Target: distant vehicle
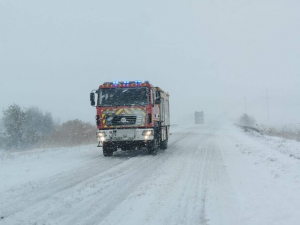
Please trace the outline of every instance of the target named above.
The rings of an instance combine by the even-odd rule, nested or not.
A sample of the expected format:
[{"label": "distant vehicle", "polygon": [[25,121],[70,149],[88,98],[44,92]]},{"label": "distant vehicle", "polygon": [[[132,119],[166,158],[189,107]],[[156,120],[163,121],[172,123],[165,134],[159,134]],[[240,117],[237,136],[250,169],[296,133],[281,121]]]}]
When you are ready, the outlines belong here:
[{"label": "distant vehicle", "polygon": [[[96,122],[98,129],[97,133],[98,141],[98,147],[103,147],[103,152],[104,156],[112,156],[114,151],[121,147],[121,150],[131,150],[137,147],[147,147],[149,154],[156,155],[158,148],[167,149],[168,143],[170,122],[169,99],[169,94],[158,87],[155,87],[147,81],[143,82],[139,81],[125,81],[123,82],[106,82],[99,86],[99,89],[92,91],[90,95],[91,106],[96,106],[97,111]],[[97,94],[97,100],[95,100],[95,94]]]},{"label": "distant vehicle", "polygon": [[195,111],[195,124],[204,124],[204,115],[203,111]]}]

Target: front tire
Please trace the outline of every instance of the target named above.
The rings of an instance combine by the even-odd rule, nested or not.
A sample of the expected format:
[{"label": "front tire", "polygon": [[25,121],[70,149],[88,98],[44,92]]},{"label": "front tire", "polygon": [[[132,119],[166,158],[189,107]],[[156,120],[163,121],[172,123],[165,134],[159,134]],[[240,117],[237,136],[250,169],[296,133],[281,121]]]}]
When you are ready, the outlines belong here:
[{"label": "front tire", "polygon": [[113,154],[113,150],[114,150],[112,146],[108,145],[108,143],[103,143],[103,155],[106,157],[114,155]]},{"label": "front tire", "polygon": [[168,139],[166,139],[166,140],[161,142],[160,149],[165,150],[168,148]]},{"label": "front tire", "polygon": [[154,140],[150,142],[147,146],[148,152],[150,155],[156,155],[158,150],[157,140],[154,139]]}]

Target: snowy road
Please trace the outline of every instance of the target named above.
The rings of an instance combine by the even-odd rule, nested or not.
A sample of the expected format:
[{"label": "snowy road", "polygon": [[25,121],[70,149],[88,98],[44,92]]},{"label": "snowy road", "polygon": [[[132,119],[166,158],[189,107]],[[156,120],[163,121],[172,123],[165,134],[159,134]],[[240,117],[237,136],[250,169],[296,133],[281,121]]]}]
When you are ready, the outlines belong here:
[{"label": "snowy road", "polygon": [[168,225],[191,224],[215,225],[220,224],[264,224],[299,224],[300,216],[298,212],[300,207],[300,152],[300,143],[280,139],[247,134],[232,126],[204,125],[175,132],[170,139],[168,149],[160,152],[155,156],[149,156],[145,150],[126,152],[118,152],[111,158],[103,157],[101,149],[93,146],[37,150],[9,154],[2,152],[0,156],[0,224],[45,225],[101,224],[106,225],[127,224],[164,224]]}]

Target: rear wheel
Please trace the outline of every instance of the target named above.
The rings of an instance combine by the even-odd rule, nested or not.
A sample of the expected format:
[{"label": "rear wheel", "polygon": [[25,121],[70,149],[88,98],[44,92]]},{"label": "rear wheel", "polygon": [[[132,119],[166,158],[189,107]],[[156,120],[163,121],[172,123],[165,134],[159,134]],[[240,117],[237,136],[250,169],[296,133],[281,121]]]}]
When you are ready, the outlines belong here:
[{"label": "rear wheel", "polygon": [[113,151],[114,151],[113,146],[110,146],[108,143],[104,142],[103,145],[103,154],[106,158],[108,156],[112,156],[113,155]]},{"label": "rear wheel", "polygon": [[160,142],[160,149],[165,150],[168,148],[168,128],[166,128],[166,139],[165,140]]}]

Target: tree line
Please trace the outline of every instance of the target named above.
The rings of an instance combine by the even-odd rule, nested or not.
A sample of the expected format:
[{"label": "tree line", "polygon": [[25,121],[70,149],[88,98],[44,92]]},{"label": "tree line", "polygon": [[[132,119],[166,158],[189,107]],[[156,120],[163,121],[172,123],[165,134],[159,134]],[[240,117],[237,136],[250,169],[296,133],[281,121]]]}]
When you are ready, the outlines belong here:
[{"label": "tree line", "polygon": [[60,124],[55,123],[52,116],[49,112],[44,113],[37,107],[23,108],[16,104],[14,104],[3,110],[2,125],[2,130],[0,126],[0,148],[9,149],[26,149],[39,147],[66,146],[71,146],[83,144],[95,143],[96,141],[95,135],[96,127],[92,124],[81,121],[77,119],[68,121],[64,123]]}]

